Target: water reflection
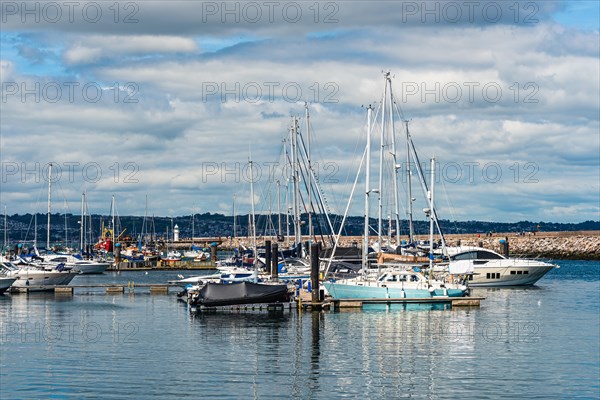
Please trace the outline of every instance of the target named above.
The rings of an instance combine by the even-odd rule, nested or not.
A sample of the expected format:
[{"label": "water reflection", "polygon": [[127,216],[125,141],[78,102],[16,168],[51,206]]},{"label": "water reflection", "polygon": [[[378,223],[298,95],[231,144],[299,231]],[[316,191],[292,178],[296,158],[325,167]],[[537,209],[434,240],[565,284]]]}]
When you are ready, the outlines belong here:
[{"label": "water reflection", "polygon": [[[326,312],[244,313],[194,314],[173,296],[160,296],[138,293],[134,296],[78,293],[71,297],[58,297],[51,293],[38,293],[0,296],[0,322],[2,345],[0,356],[2,398],[86,397],[119,398],[125,393],[134,393],[141,398],[175,398],[183,395],[199,397],[326,399],[343,396],[351,398],[447,397],[476,398],[565,398],[575,393],[588,398],[597,398],[599,316],[598,279],[589,284],[586,279],[542,280],[539,287],[512,289],[477,289],[477,294],[486,298],[481,307],[449,310],[428,306],[386,307],[361,311]],[[572,380],[572,371],[577,371],[577,381]]]}]

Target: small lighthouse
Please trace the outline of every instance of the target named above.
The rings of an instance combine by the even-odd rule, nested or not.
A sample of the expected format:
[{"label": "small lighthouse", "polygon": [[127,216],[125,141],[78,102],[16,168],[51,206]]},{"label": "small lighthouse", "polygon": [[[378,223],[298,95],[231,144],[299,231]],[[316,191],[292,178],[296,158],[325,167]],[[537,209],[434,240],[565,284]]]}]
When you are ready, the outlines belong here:
[{"label": "small lighthouse", "polygon": [[179,228],[177,224],[174,226],[173,235],[173,240],[174,242],[178,242],[179,240]]}]

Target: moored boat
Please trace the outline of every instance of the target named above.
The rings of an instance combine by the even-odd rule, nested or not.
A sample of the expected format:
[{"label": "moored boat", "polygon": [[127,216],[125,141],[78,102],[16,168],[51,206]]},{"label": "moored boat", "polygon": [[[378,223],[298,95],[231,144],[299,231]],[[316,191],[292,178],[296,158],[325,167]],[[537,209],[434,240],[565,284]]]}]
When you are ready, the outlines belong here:
[{"label": "moored boat", "polygon": [[406,298],[414,299],[421,298],[433,298],[434,296],[461,297],[467,295],[467,287],[464,285],[448,282],[429,279],[420,272],[405,270],[396,270],[392,269],[382,273],[377,279],[365,279],[361,278],[344,280],[333,282],[323,282],[323,285],[334,299],[380,299],[391,298],[395,299]]},{"label": "moored boat", "polygon": [[289,302],[288,285],[272,285],[247,282],[239,282],[230,284],[212,283],[207,284],[197,292],[190,295],[188,302],[191,306],[214,307],[247,304],[274,303],[280,303]]},{"label": "moored boat", "polygon": [[486,287],[507,286],[520,286],[533,285],[547,273],[559,266],[538,260],[506,257],[494,251],[488,249],[477,247],[461,246],[463,247],[448,247],[449,263],[449,272],[457,274],[469,274],[469,286],[475,287],[480,286]]},{"label": "moored boat", "polygon": [[57,286],[68,285],[79,272],[68,271],[64,268],[64,264],[60,264],[56,266],[45,265],[30,265],[26,264],[17,266],[9,262],[2,262],[0,265],[0,273],[12,278],[16,279],[11,286],[17,290],[22,289],[26,289],[29,291],[37,291],[52,290]]}]

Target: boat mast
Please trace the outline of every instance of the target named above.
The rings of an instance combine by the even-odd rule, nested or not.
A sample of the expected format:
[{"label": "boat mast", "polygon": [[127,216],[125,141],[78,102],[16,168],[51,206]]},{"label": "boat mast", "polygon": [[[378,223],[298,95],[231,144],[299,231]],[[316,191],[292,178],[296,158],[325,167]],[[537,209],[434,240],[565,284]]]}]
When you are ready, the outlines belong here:
[{"label": "boat mast", "polygon": [[145,211],[144,218],[142,226],[142,231],[141,233],[142,237],[142,241],[145,245],[146,241],[146,232],[147,228],[146,224],[147,216],[147,210],[148,198],[146,193],[145,198]]},{"label": "boat mast", "polygon": [[47,213],[47,237],[46,250],[47,252],[50,248],[50,224],[51,202],[51,179],[52,163],[49,163],[48,172],[48,192]]},{"label": "boat mast", "polygon": [[[371,125],[371,120],[372,108],[370,104],[367,109],[367,133],[366,156],[366,166],[365,189],[364,231],[363,236],[362,266],[363,274],[366,274],[368,266],[369,231],[369,205],[370,183],[370,159]],[[330,256],[333,257],[334,253]]]},{"label": "boat mast", "polygon": [[85,201],[85,194],[84,192],[82,193],[81,208],[80,231],[80,253],[83,254],[84,252],[84,235],[85,229],[84,225],[85,221],[84,207]]},{"label": "boat mast", "polygon": [[251,177],[250,180],[251,204],[251,211],[252,221],[251,219],[252,227],[252,243],[254,255],[254,267],[256,271],[258,271],[257,254],[256,236],[255,223],[255,212],[254,191],[254,187],[253,183],[254,179],[253,172],[253,163],[251,159],[251,151],[250,156],[249,162],[250,172]]},{"label": "boat mast", "polygon": [[[4,209],[4,229],[3,248],[2,247],[3,252],[4,252],[7,246],[7,209],[5,204]],[[35,239],[34,241],[34,248],[35,246]],[[37,215],[37,210],[36,212],[36,217]]]},{"label": "boat mast", "polygon": [[237,236],[236,216],[236,194],[234,194],[233,197],[233,239],[235,240]]},{"label": "boat mast", "polygon": [[405,119],[406,130],[407,156],[406,154],[407,166],[407,177],[408,191],[407,189],[408,197],[408,213],[409,235],[409,243],[412,243],[414,240],[413,212],[412,186],[412,181],[411,177],[412,175],[411,171],[410,152],[410,144],[409,121]]},{"label": "boat mast", "polygon": [[382,192],[383,184],[384,140],[385,116],[387,88],[387,76],[389,75],[389,71],[386,75],[386,79],[384,89],[383,97],[381,107],[381,126],[380,143],[379,166],[379,174],[378,197],[378,251],[381,251],[382,247],[383,211],[383,205]]},{"label": "boat mast", "polygon": [[434,193],[435,171],[435,157],[432,157],[431,162],[431,179],[430,190],[428,191],[429,205],[430,228],[429,233],[429,261],[430,275],[433,270],[433,261],[434,257],[433,252],[433,243],[434,221]]},{"label": "boat mast", "polygon": [[[300,249],[302,237],[301,234],[301,225],[299,200],[299,175],[298,166],[299,162],[298,157],[298,146],[297,137],[298,133],[297,128],[297,120],[294,116],[292,124],[292,142],[293,148],[292,152],[293,156],[293,172],[294,194],[294,209],[295,243],[296,249]],[[301,253],[296,256],[301,256]]]},{"label": "boat mast", "polygon": [[65,250],[68,246],[68,236],[67,217],[67,208],[66,197],[64,200],[65,222]]},{"label": "boat mast", "polygon": [[282,230],[281,211],[281,184],[280,180],[277,180],[278,196],[278,240],[282,235]]},{"label": "boat mast", "polygon": [[[392,145],[393,171],[393,179],[394,201],[395,208],[394,209],[394,219],[396,230],[396,244],[399,245],[400,243],[399,207],[398,182],[398,175],[399,165],[397,164],[396,149],[396,144],[395,129],[393,109],[394,98],[392,90],[392,86],[391,79],[388,72],[387,80],[389,84],[390,98],[389,110],[390,126],[390,130]],[[391,238],[391,231],[390,236]]]},{"label": "boat mast", "polygon": [[[309,240],[311,244],[313,239],[312,214],[312,177],[311,154],[310,126],[308,104],[309,103],[305,102],[305,116],[306,120],[307,142],[307,151],[308,173],[308,213],[309,235]],[[310,248],[312,252],[312,245]]]},{"label": "boat mast", "polygon": [[[86,222],[87,212],[87,207],[85,201],[85,192],[83,192],[84,199],[83,214],[83,219],[82,217],[83,223],[83,250],[85,250],[87,246],[87,241],[86,232],[87,226]],[[88,256],[89,258],[89,253]]]},{"label": "boat mast", "polygon": [[112,233],[111,231],[112,237],[112,245],[113,249],[112,253],[114,254],[114,248],[116,244],[115,241],[115,197],[116,196],[112,195],[111,206],[111,215]]}]

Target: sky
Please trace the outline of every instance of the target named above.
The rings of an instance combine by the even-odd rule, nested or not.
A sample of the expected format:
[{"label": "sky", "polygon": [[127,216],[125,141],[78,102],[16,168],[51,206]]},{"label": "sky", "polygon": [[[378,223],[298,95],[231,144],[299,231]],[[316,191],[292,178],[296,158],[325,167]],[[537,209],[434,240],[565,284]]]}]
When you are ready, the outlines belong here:
[{"label": "sky", "polygon": [[[52,212],[80,212],[81,193],[85,192],[88,212],[109,214],[113,194],[119,215],[179,216],[199,212],[232,214],[234,201],[238,214],[251,211],[248,159],[253,161],[256,212],[277,211],[289,184],[279,167],[285,164],[282,151],[293,117],[299,118],[299,130],[310,139],[312,162],[330,211],[341,215],[345,211],[367,139],[367,108],[370,104],[378,115],[372,131],[371,183],[377,187],[381,124],[379,114],[385,83],[384,72],[390,72],[396,104],[403,115],[395,117],[400,218],[406,218],[407,191],[404,119],[408,120],[416,150],[424,166],[433,155],[436,160],[435,204],[441,218],[455,220],[580,222],[600,219],[600,72],[599,3],[595,1],[313,1],[217,2],[175,1],[1,2],[0,63],[1,100],[0,105],[0,205],[8,214],[46,212],[48,165],[52,163]],[[364,215],[364,174],[349,207],[351,215]],[[425,198],[417,181],[413,180],[415,219],[424,219]],[[386,181],[382,191],[384,214],[392,210],[391,181]],[[391,152],[391,135],[385,134],[386,160]],[[305,102],[310,114],[309,130],[304,122]],[[377,213],[377,201],[373,199],[370,214]]]}]

